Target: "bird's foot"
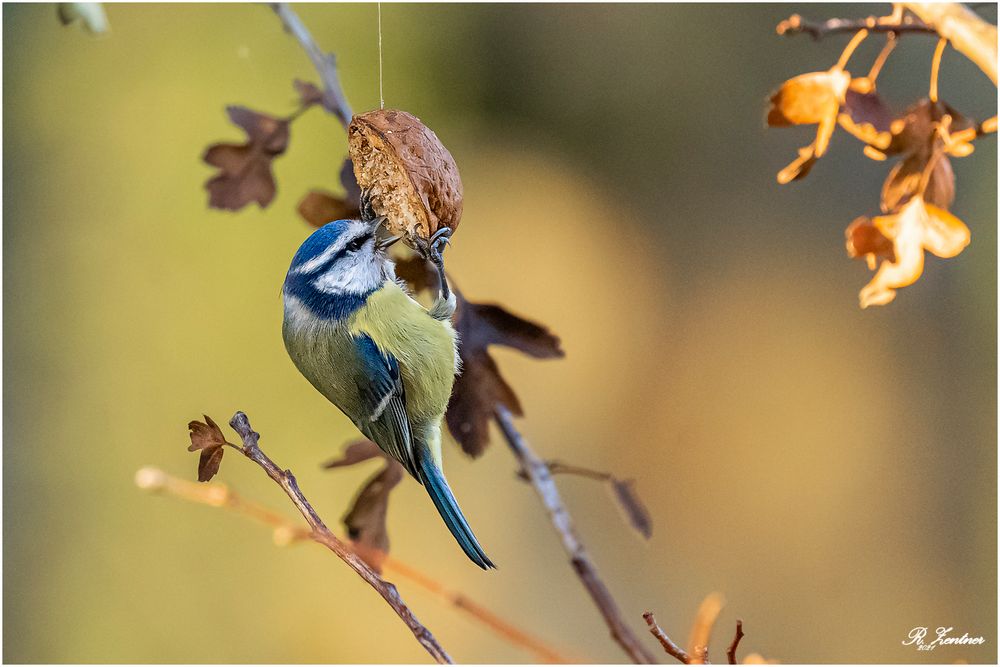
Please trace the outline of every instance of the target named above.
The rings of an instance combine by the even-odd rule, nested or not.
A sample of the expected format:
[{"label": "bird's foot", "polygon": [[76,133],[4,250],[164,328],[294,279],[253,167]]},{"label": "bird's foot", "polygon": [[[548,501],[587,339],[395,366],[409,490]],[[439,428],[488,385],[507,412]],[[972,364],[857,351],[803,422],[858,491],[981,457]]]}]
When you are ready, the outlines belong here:
[{"label": "bird's foot", "polygon": [[371,198],[371,191],[368,187],[361,190],[359,207],[361,220],[367,222],[373,222],[379,217],[374,209]]}]

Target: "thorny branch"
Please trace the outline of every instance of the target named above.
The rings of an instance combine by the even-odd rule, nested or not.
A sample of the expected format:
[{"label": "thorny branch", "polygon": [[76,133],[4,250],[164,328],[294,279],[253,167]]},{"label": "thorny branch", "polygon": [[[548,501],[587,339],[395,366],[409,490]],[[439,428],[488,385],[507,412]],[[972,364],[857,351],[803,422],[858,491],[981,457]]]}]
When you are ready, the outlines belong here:
[{"label": "thorny branch", "polygon": [[[272,528],[274,542],[281,546],[312,539],[311,531],[262,505],[244,498],[224,484],[218,483],[200,484],[172,476],[157,468],[145,466],[136,473],[136,484],[144,490],[156,493],[165,493],[194,503],[223,508],[248,517]],[[382,567],[412,582],[480,622],[510,642],[535,654],[539,660],[549,663],[569,663],[568,659],[536,637],[519,628],[463,594],[449,589],[436,580],[406,563],[386,554]]]},{"label": "thorny branch", "polygon": [[452,663],[451,658],[426,627],[419,622],[401,598],[394,584],[385,581],[376,573],[333,533],[327,527],[300,490],[291,470],[282,470],[259,447],[259,434],[253,431],[246,415],[238,411],[231,420],[229,425],[241,436],[243,446],[228,444],[239,451],[263,469],[270,478],[282,488],[308,523],[312,531],[309,537],[332,551],[380,594],[412,632],[417,640],[438,664]]},{"label": "thorny branch", "polygon": [[514,424],[511,412],[503,404],[497,404],[495,411],[495,419],[516,458],[527,473],[530,481],[544,505],[570,559],[575,571],[596,604],[611,632],[612,637],[637,664],[650,664],[656,662],[626,624],[614,599],[593,565],[583,544],[576,535],[571,518],[563,503],[548,467],[542,459],[538,457]]},{"label": "thorny branch", "polygon": [[286,3],[270,3],[270,7],[277,15],[286,29],[300,44],[306,52],[320,76],[323,83],[324,107],[336,116],[346,130],[350,123],[353,115],[342,88],[334,54],[323,52],[313,39],[310,32],[292,8]]}]

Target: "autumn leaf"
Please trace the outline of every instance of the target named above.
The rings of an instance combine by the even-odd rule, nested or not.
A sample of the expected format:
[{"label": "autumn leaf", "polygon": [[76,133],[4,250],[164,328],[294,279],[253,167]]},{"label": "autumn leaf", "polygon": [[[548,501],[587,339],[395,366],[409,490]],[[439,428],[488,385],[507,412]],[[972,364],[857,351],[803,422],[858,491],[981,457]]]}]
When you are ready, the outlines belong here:
[{"label": "autumn leaf", "polygon": [[460,342],[459,352],[463,370],[456,380],[446,414],[449,430],[468,455],[475,456],[481,455],[488,443],[488,425],[498,404],[502,404],[519,417],[523,412],[517,396],[501,375],[496,363],[488,352],[489,345],[501,345],[516,349],[535,358],[558,358],[564,356],[559,339],[543,326],[517,316],[498,305],[468,302],[456,288],[458,307],[454,319]]},{"label": "autumn leaf", "polygon": [[866,77],[852,79],[847,91],[838,118],[838,125],[865,143],[880,149],[887,148],[891,140],[890,128],[893,119],[891,110],[878,94],[872,81]]},{"label": "autumn leaf", "polygon": [[332,221],[355,218],[359,215],[357,209],[352,207],[343,199],[324,191],[312,190],[300,202],[297,209],[302,218],[315,227],[321,227]]},{"label": "autumn leaf", "polygon": [[239,106],[231,106],[226,108],[229,119],[247,133],[247,141],[243,144],[218,143],[209,147],[203,157],[204,162],[219,169],[219,173],[208,180],[204,186],[209,192],[209,207],[237,211],[253,201],[263,208],[270,204],[276,194],[276,183],[271,169],[273,160],[287,149],[289,138],[289,122],[285,119],[280,119]]},{"label": "autumn leaf", "polygon": [[187,448],[189,452],[200,451],[198,470],[198,482],[209,482],[218,472],[223,457],[226,440],[220,428],[208,415],[204,415],[206,422],[191,421],[188,425],[190,432],[191,445]]},{"label": "autumn leaf", "polygon": [[331,469],[350,466],[383,455],[382,450],[373,442],[366,439],[348,443],[340,457],[331,460],[323,464],[324,468]]},{"label": "autumn leaf", "polygon": [[385,557],[389,550],[389,541],[386,524],[389,494],[394,487],[403,479],[404,468],[395,461],[387,459],[386,465],[361,488],[343,522],[357,554],[376,571],[380,573]]},{"label": "autumn leaf", "polygon": [[[922,196],[915,194],[897,213],[873,218],[870,222],[881,234],[893,244],[893,258],[882,260],[874,277],[860,292],[859,297],[862,309],[874,305],[885,305],[893,300],[898,289],[909,285],[916,281],[923,272],[925,250],[941,258],[950,258],[959,254],[970,242],[971,232],[964,223],[944,209],[925,202]],[[855,221],[852,226],[866,223]]]},{"label": "autumn leaf", "polygon": [[315,84],[297,79],[294,79],[293,85],[299,97],[300,105],[303,108],[307,108],[317,104],[322,104],[324,96],[322,92]]},{"label": "autumn leaf", "polygon": [[360,215],[360,189],[354,176],[352,164],[348,157],[343,164],[340,174],[340,180],[345,192],[345,196],[337,196],[332,193],[320,190],[310,191],[300,202],[297,209],[302,218],[315,227],[320,227],[332,221],[344,219],[357,219]]}]

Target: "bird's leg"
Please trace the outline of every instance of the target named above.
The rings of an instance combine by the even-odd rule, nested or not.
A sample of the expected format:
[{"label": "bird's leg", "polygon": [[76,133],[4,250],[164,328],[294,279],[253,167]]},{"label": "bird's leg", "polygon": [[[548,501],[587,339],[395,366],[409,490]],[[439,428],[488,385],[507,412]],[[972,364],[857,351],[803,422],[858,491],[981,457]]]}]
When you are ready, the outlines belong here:
[{"label": "bird's leg", "polygon": [[439,320],[450,320],[456,309],[456,298],[449,288],[445,271],[442,253],[444,249],[450,242],[451,228],[444,227],[440,229],[428,240],[426,248],[426,258],[434,264],[438,272],[439,278],[439,294],[429,311],[431,316]]}]

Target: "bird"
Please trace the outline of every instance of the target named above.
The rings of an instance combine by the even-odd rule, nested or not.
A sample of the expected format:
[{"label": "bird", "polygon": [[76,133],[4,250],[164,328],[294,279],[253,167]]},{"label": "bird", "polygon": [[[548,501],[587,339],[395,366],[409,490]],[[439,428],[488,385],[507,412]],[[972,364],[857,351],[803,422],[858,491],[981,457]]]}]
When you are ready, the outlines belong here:
[{"label": "bird", "polygon": [[301,374],[386,454],[400,463],[426,490],[450,532],[472,562],[485,570],[495,567],[473,533],[442,472],[441,424],[459,367],[457,334],[449,321],[456,308],[455,295],[448,289],[440,252],[449,241],[447,231],[435,235],[423,246],[424,256],[438,266],[440,290],[429,310],[413,299],[395,277],[395,266],[387,251],[400,237],[380,235],[385,218],[364,216],[360,219],[335,220],[314,231],[300,246],[292,259],[282,290],[284,313],[282,330],[286,351]]}]

